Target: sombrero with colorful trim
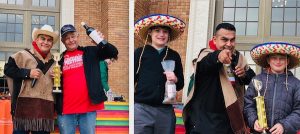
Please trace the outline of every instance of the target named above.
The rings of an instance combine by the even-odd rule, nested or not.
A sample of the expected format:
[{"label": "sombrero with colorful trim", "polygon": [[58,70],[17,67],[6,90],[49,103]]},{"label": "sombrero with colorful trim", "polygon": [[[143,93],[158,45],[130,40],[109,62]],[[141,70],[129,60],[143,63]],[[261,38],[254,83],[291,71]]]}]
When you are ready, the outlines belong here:
[{"label": "sombrero with colorful trim", "polygon": [[269,66],[267,62],[267,56],[271,54],[286,54],[289,56],[289,60],[290,60],[287,68],[290,69],[294,68],[298,66],[299,66],[300,60],[300,47],[292,44],[281,42],[270,42],[266,43],[260,44],[254,47],[250,52],[252,58],[255,63],[264,68],[268,67]]},{"label": "sombrero with colorful trim", "polygon": [[[141,39],[145,41],[147,37],[148,31],[149,28],[153,26],[166,26],[170,28],[171,30],[170,37],[170,41],[172,41],[176,39],[183,33],[185,28],[185,24],[183,21],[176,17],[165,14],[150,14],[152,15],[145,16],[141,18],[135,22],[135,34],[139,36]],[[148,38],[148,42],[150,40],[149,36]]]}]

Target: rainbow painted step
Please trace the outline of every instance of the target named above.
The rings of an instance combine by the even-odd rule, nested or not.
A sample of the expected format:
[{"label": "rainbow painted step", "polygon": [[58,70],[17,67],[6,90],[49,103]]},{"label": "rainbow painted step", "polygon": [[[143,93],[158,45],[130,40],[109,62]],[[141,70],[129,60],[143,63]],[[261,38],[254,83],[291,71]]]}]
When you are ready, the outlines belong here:
[{"label": "rainbow painted step", "polygon": [[185,129],[183,121],[182,114],[183,104],[176,104],[178,105],[173,105],[174,107],[174,109],[176,117],[176,123],[175,134],[185,134]]},{"label": "rainbow painted step", "polygon": [[[128,109],[128,103],[126,102],[105,102],[105,110],[101,110],[97,111],[96,126],[96,134],[128,134],[129,132],[129,126],[128,128],[129,123],[128,118],[129,114]],[[53,133],[51,134],[59,134],[59,132],[57,128],[56,131]],[[77,134],[79,134],[79,130],[77,128],[76,133]]]},{"label": "rainbow painted step", "polygon": [[[128,103],[126,102],[105,102],[105,110],[101,110],[97,111],[96,126],[96,134],[129,134],[129,129],[128,124],[129,126],[129,121]],[[183,124],[182,115],[182,105],[174,105],[174,107],[176,118],[176,133],[174,134],[183,134],[185,133],[185,129]],[[55,132],[50,134],[59,134],[59,132],[57,128]],[[76,134],[79,134],[79,130],[76,130]]]}]

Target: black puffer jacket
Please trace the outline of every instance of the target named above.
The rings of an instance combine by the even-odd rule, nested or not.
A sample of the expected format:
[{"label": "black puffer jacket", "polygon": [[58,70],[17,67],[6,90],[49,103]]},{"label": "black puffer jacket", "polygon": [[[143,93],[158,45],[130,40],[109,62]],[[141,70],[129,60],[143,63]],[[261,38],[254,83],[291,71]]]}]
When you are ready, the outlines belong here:
[{"label": "black puffer jacket", "polygon": [[[286,74],[269,74],[268,78],[266,94],[265,95],[265,103],[268,127],[271,128],[277,123],[283,124],[284,129],[284,133],[291,134],[295,134],[300,128],[300,82],[289,70],[288,74],[287,83],[288,91],[286,88]],[[254,123],[258,118],[257,116],[256,103],[254,99],[257,95],[257,92],[254,87],[252,82],[250,83],[245,96],[244,114],[251,129],[255,128],[254,127]],[[260,92],[263,96],[266,86],[267,73],[264,70],[261,74],[257,75],[254,79],[262,81],[263,86]]]}]

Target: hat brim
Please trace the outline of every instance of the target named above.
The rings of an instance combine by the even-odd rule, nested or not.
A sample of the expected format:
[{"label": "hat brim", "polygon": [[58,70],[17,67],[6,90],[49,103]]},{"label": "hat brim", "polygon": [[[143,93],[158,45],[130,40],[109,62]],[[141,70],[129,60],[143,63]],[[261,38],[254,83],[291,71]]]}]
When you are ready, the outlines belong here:
[{"label": "hat brim", "polygon": [[55,44],[58,40],[59,35],[58,31],[51,32],[49,31],[39,29],[35,28],[34,27],[32,34],[32,39],[35,40],[38,36],[39,35],[41,34],[51,36],[53,39],[53,44]]},{"label": "hat brim", "polygon": [[292,44],[280,42],[267,42],[269,43],[260,44],[254,47],[250,52],[252,58],[255,63],[260,66],[264,68],[270,67],[267,61],[267,56],[271,54],[287,54],[289,57],[289,63],[287,67],[289,69],[291,69],[299,66],[300,62],[300,47]]},{"label": "hat brim", "polygon": [[181,20],[173,16],[162,14],[154,14],[152,15],[146,16],[136,21],[135,26],[135,34],[140,37],[144,41],[147,39],[148,42],[151,40],[149,37],[147,38],[149,27],[150,28],[154,26],[165,26],[170,28],[171,29],[170,36],[170,41],[173,41],[179,37],[184,31],[185,27],[185,23]]}]

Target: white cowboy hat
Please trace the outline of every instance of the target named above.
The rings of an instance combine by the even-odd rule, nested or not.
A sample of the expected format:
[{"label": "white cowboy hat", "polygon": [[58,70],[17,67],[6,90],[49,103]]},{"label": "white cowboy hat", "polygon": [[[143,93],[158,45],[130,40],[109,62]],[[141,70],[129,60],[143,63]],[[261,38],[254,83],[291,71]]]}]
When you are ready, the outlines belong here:
[{"label": "white cowboy hat", "polygon": [[59,35],[58,31],[54,31],[52,27],[49,25],[45,25],[40,28],[42,29],[34,28],[32,34],[32,39],[35,40],[38,36],[38,35],[42,34],[47,35],[53,37],[53,44],[55,44],[57,42]]}]

